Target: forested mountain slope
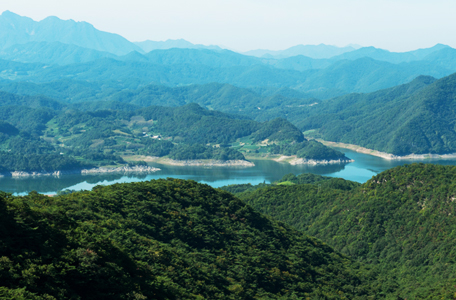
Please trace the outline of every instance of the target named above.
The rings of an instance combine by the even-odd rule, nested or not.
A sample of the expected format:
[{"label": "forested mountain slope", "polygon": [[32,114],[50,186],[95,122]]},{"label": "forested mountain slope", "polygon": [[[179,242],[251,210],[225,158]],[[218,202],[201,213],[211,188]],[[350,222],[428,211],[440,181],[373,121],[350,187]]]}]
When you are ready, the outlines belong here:
[{"label": "forested mountain slope", "polygon": [[[452,66],[445,66],[426,61],[419,61],[397,64],[374,60],[370,58],[361,58],[353,61],[343,60],[330,64],[323,62],[306,62],[301,59],[283,61],[264,61],[225,50],[221,51],[213,51],[205,49],[171,49],[153,51],[145,55],[131,53],[124,57],[111,58],[107,57],[97,59],[93,61],[62,66],[55,65],[15,64],[0,63],[4,71],[0,73],[0,78],[12,80],[42,83],[72,79],[81,82],[97,83],[101,85],[115,83],[129,89],[138,89],[150,84],[176,86],[195,84],[222,83],[251,88],[262,87],[279,89],[290,88],[324,99],[352,92],[370,92],[406,83],[420,75],[427,75],[439,78],[449,75],[456,71]],[[84,59],[75,57],[70,49],[67,57],[56,55],[57,61]],[[88,57],[102,55],[86,53]],[[50,62],[48,57],[45,61]]]},{"label": "forested mountain slope", "polygon": [[370,277],[354,263],[323,243],[283,224],[265,217],[232,195],[191,181],[170,179],[145,182],[98,187],[90,192],[80,192],[52,198],[33,193],[25,197],[15,197],[2,193],[0,199],[0,232],[0,297],[11,298],[14,294],[25,299],[264,299],[341,299],[375,299],[368,285]]},{"label": "forested mountain slope", "polygon": [[298,112],[288,118],[292,121],[301,118],[296,124],[303,130],[318,129],[319,136],[327,140],[353,144],[398,155],[435,153],[440,154],[452,153],[456,152],[456,132],[454,127],[456,87],[456,73],[434,82],[431,78],[421,77],[409,84],[369,94],[352,94],[337,98],[308,109],[302,115]]},{"label": "forested mountain slope", "polygon": [[452,299],[456,290],[456,267],[454,242],[456,230],[456,184],[456,167],[426,164],[414,164],[399,167],[386,171],[374,177],[366,183],[346,191],[326,186],[321,180],[312,185],[307,184],[267,187],[238,195],[244,200],[258,210],[279,220],[283,221],[308,234],[316,236],[343,253],[372,266],[380,275],[375,285],[390,297],[421,299],[427,298]]},{"label": "forested mountain slope", "polygon": [[261,115],[263,110],[268,110],[275,107],[288,107],[292,106],[297,107],[301,105],[310,105],[320,101],[309,96],[303,93],[296,92],[293,98],[281,95],[281,90],[277,89],[269,96],[265,96],[246,88],[240,88],[229,84],[213,83],[201,85],[192,85],[181,87],[171,87],[156,85],[149,85],[135,91],[121,91],[105,98],[106,100],[110,100],[142,106],[156,105],[165,106],[179,106],[191,103],[196,103],[209,109],[217,110],[229,113],[244,115],[254,117]]},{"label": "forested mountain slope", "polygon": [[[212,159],[224,161],[231,160],[245,160],[244,154],[258,148],[265,156],[269,153],[291,155],[310,160],[349,160],[341,152],[334,150],[314,141],[307,141],[300,130],[286,120],[278,118],[270,121],[261,123],[244,116],[234,115],[206,109],[194,103],[176,107],[151,106],[141,107],[126,103],[109,101],[89,102],[82,111],[79,104],[70,105],[41,96],[21,96],[0,91],[0,121],[16,130],[0,132],[0,173],[17,171],[40,172],[69,171],[104,165],[116,166],[126,164],[122,157],[135,157],[139,155],[151,157],[167,157],[178,160],[191,160]],[[256,145],[265,140],[268,144]]]},{"label": "forested mountain slope", "polygon": [[83,63],[107,57],[117,57],[113,54],[108,52],[98,51],[93,49],[85,48],[74,45],[66,44],[58,42],[31,42],[24,44],[17,44],[0,51],[0,56],[2,59],[22,62],[27,63],[39,63],[50,64],[65,65],[77,63]]},{"label": "forested mountain slope", "polygon": [[[69,79],[100,85],[99,89],[106,91],[115,86],[116,92],[126,89],[136,90],[150,84],[176,86],[195,84],[221,83],[250,88],[291,88],[320,99],[325,99],[353,92],[371,92],[405,83],[420,75],[425,75],[440,78],[451,74],[456,71],[456,50],[448,46],[439,44],[434,47],[401,53],[395,53],[371,47],[356,49],[350,46],[342,48],[325,45],[299,45],[277,53],[261,50],[266,57],[254,57],[219,48],[196,45],[183,41],[152,42],[148,40],[142,44],[145,48],[154,50],[146,53],[137,45],[118,35],[100,31],[87,22],[64,21],[54,17],[49,17],[39,22],[5,11],[0,17],[0,58],[21,62],[25,64],[10,64],[0,61],[0,78],[38,83],[58,82]],[[72,91],[79,96],[83,94],[93,97],[93,93],[80,91]],[[178,47],[164,46],[173,43]]]}]

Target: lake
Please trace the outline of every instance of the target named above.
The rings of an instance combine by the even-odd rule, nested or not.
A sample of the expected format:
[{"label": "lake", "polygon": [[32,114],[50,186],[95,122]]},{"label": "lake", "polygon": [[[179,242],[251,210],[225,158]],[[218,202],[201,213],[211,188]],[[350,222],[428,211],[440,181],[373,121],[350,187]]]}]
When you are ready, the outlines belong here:
[{"label": "lake", "polygon": [[57,177],[0,178],[0,190],[19,195],[23,195],[34,190],[40,193],[49,194],[54,194],[58,191],[66,189],[79,190],[89,190],[98,185],[106,185],[118,183],[143,181],[170,177],[184,179],[190,179],[216,187],[232,184],[250,183],[255,184],[264,182],[269,183],[277,180],[289,173],[298,174],[308,172],[316,174],[342,178],[363,183],[382,171],[401,165],[414,162],[433,163],[447,165],[456,165],[456,160],[412,160],[392,161],[342,148],[336,148],[348,157],[355,160],[355,162],[346,164],[311,166],[306,165],[294,166],[284,163],[279,163],[267,160],[254,160],[255,167],[246,168],[226,167],[215,167],[211,168],[199,167],[185,167],[151,164],[162,170],[149,174],[114,174],[92,175],[65,175]]}]

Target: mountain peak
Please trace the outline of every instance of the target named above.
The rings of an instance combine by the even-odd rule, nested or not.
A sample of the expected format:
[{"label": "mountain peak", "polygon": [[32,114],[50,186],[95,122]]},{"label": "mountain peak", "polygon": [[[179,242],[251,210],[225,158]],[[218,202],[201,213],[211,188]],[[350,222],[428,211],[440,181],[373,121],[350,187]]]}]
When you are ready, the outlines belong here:
[{"label": "mountain peak", "polygon": [[0,50],[19,44],[25,44],[31,42],[60,42],[66,44],[105,52],[109,52],[116,55],[125,55],[132,51],[138,51],[142,52],[141,48],[135,45],[119,35],[101,31],[96,29],[92,24],[85,22],[79,22],[72,20],[62,20],[55,16],[50,16],[38,22],[27,17],[23,17],[9,11],[4,11],[0,17]]},{"label": "mountain peak", "polygon": [[430,48],[431,49],[440,49],[438,50],[446,48],[452,48],[449,46],[444,44],[438,43],[437,44]]},{"label": "mountain peak", "polygon": [[6,10],[0,15],[0,19],[5,19],[9,21],[18,21],[22,19],[26,19],[33,20],[27,17],[24,17],[14,13],[8,10]]},{"label": "mountain peak", "polygon": [[8,16],[6,17],[11,16],[20,17],[20,16],[8,10],[6,10],[0,15],[3,16]]}]

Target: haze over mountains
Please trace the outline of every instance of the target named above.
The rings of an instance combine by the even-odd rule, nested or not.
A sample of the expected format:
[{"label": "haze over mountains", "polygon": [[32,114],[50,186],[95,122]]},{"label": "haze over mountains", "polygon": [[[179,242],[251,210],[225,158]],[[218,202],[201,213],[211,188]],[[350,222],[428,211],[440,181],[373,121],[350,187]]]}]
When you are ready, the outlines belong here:
[{"label": "haze over mountains", "polygon": [[316,59],[321,59],[330,58],[344,53],[353,51],[361,47],[353,46],[349,46],[341,48],[329,45],[322,44],[318,45],[299,45],[283,50],[274,51],[270,50],[262,49],[247,51],[242,54],[249,55],[258,57],[269,58],[285,58],[294,56],[301,55]]},{"label": "haze over mountains", "polygon": [[[215,46],[195,45],[184,40],[131,42],[118,35],[99,31],[86,22],[63,21],[53,16],[39,22],[5,11],[0,18],[0,176],[51,176],[88,171],[102,172],[129,171],[150,172],[155,163],[183,166],[235,167],[250,168],[260,159],[278,169],[284,167],[273,162],[314,165],[336,164],[337,172],[353,161],[349,156],[314,139],[350,143],[400,156],[456,154],[456,50],[443,44],[400,54],[372,47],[313,45],[300,45],[281,51],[257,50],[242,54]],[[0,299],[365,299],[455,299],[456,295],[456,167],[425,164],[400,166],[381,173],[362,184],[338,178],[311,174],[287,175],[277,182],[231,185],[217,190],[194,181],[172,179],[94,187],[92,191],[56,191],[60,196],[50,197],[33,192],[26,196],[15,196],[0,191]],[[247,179],[258,170],[246,169]],[[187,176],[174,167],[177,176]],[[89,184],[99,180],[90,176]],[[292,170],[309,170],[298,166]],[[214,172],[226,173],[221,167]],[[76,181],[69,189],[78,188]]]},{"label": "haze over mountains", "polygon": [[165,41],[153,41],[149,40],[141,42],[135,42],[134,44],[138,46],[145,52],[149,52],[153,50],[164,50],[174,48],[200,49],[204,49],[221,50],[222,48],[218,46],[207,46],[199,44],[193,44],[183,39],[174,40],[169,39]]},{"label": "haze over mountains", "polygon": [[119,35],[100,31],[94,28],[91,24],[84,22],[76,22],[72,20],[64,21],[56,17],[49,17],[39,22],[26,17],[22,17],[8,11],[2,13],[0,20],[0,47],[3,49],[19,44],[24,44],[30,42],[59,42],[96,50],[110,52],[119,55],[126,54],[132,51],[142,51],[140,48]]},{"label": "haze over mountains", "polygon": [[[169,40],[162,42],[147,41],[133,43],[118,35],[100,31],[85,22],[64,21],[54,17],[49,17],[39,22],[7,11],[0,16],[0,90],[21,95],[42,95],[71,104],[83,101],[105,101],[104,107],[122,107],[132,109],[150,105],[179,106],[195,102],[207,109],[212,109],[249,116],[260,121],[266,121],[278,117],[287,118],[303,130],[318,129],[321,136],[330,140],[347,141],[398,154],[417,152],[418,148],[397,148],[397,143],[370,136],[375,142],[355,138],[358,134],[347,129],[346,135],[340,134],[334,122],[347,114],[353,117],[349,99],[371,99],[381,95],[378,105],[384,110],[397,100],[382,90],[408,84],[420,76],[429,76],[437,80],[456,72],[456,49],[440,44],[430,48],[398,53],[372,47],[347,46],[343,48],[325,45],[299,45],[282,51],[254,50],[243,54],[213,46],[196,45],[184,40]],[[443,140],[439,143],[429,142],[421,145],[419,152],[448,152],[454,147]],[[320,116],[334,116],[334,104],[344,108],[327,124],[322,124],[326,119]],[[369,102],[366,111],[365,120],[373,120],[372,112],[378,110],[371,107]],[[396,104],[410,106],[416,103],[415,95],[409,95],[410,101]],[[351,93],[379,93],[371,95],[346,95]],[[390,136],[386,126],[381,136]]]}]

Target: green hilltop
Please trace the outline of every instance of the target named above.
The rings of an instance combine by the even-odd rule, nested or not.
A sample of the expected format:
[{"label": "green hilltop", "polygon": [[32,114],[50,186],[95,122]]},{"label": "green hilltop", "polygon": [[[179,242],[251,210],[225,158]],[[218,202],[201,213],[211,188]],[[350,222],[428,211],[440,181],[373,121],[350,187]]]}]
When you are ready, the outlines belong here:
[{"label": "green hilltop", "polygon": [[114,185],[52,197],[31,193],[27,196],[17,197],[0,193],[0,297],[7,299],[320,299],[453,299],[456,292],[454,240],[456,205],[456,167],[414,163],[385,171],[363,184],[313,174],[287,175],[273,186],[265,185],[249,188],[230,186],[226,190],[239,191],[238,198],[227,192],[191,181],[172,179]]},{"label": "green hilltop", "polygon": [[398,155],[419,154],[446,154],[456,152],[456,132],[453,124],[455,108],[455,100],[456,74],[437,80],[433,78],[421,76],[408,84],[368,94],[351,94],[326,101],[305,111],[297,112],[288,118],[303,130],[316,129],[315,135],[325,140],[359,145],[364,147]]},{"label": "green hilltop", "polygon": [[331,179],[318,177],[309,179],[309,175],[303,175],[301,181],[310,183],[299,184],[299,177],[291,175],[283,179],[298,184],[269,186],[252,189],[236,194],[242,199],[259,211],[288,224],[305,233],[317,237],[344,254],[371,267],[377,278],[373,286],[377,294],[390,299],[455,299],[456,267],[454,242],[456,229],[456,184],[456,168],[452,166],[444,166],[428,164],[413,164],[394,168],[379,174],[360,186],[343,180],[337,184],[331,183]]},{"label": "green hilltop", "polygon": [[23,96],[0,92],[1,105],[0,118],[3,128],[0,132],[0,165],[2,173],[16,171],[34,172],[75,171],[83,169],[104,166],[116,167],[127,164],[127,159],[132,165],[148,157],[165,157],[176,160],[195,160],[208,159],[224,161],[233,160],[246,160],[245,155],[254,154],[258,156],[279,155],[295,155],[300,158],[318,160],[348,160],[343,154],[314,141],[307,141],[297,127],[286,120],[278,118],[267,122],[257,122],[246,117],[206,109],[194,103],[176,107],[151,106],[137,107],[118,102],[93,102],[83,106],[84,110],[77,109],[80,105],[67,104],[41,96]]},{"label": "green hilltop", "polygon": [[0,194],[0,276],[1,280],[0,297],[20,299],[263,299],[366,299],[369,294],[368,279],[357,274],[363,270],[355,263],[318,240],[301,233],[282,223],[269,219],[229,193],[214,190],[208,186],[191,181],[170,179],[99,187],[90,192],[80,192],[52,198],[33,193],[25,197],[16,197],[6,194]]}]

